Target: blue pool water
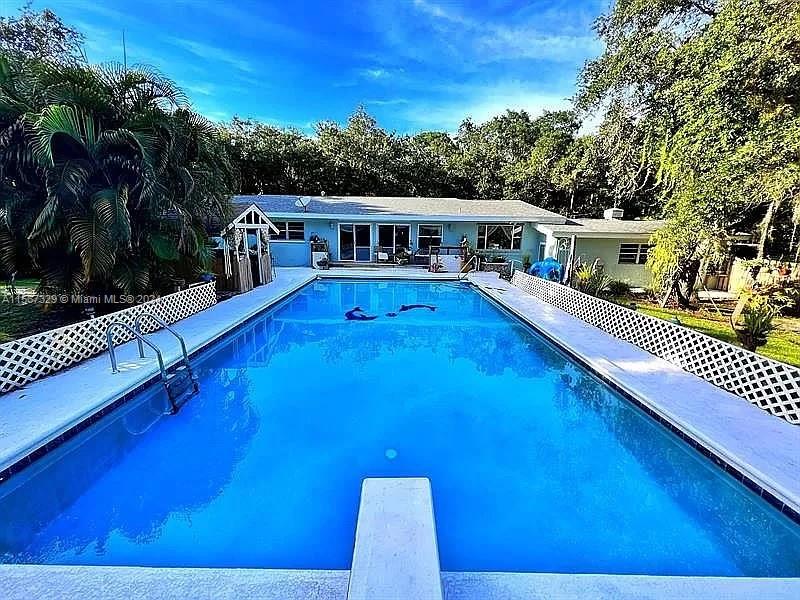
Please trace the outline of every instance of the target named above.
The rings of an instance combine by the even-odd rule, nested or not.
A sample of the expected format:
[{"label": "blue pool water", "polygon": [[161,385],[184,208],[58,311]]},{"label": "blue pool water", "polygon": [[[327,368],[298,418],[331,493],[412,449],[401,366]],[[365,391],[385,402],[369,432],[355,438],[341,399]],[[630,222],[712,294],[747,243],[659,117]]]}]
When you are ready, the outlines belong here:
[{"label": "blue pool water", "polygon": [[[197,359],[201,392],[174,417],[158,417],[165,401],[158,387],[149,390],[0,487],[0,561],[38,563],[346,569],[350,564],[361,481],[367,476],[425,476],[431,479],[442,569],[452,570],[800,576],[800,529],[532,332],[471,289],[456,283],[326,281],[314,283],[212,347]],[[346,321],[344,313],[358,305],[373,321]],[[412,309],[387,318],[403,304],[435,304],[437,310]]]}]

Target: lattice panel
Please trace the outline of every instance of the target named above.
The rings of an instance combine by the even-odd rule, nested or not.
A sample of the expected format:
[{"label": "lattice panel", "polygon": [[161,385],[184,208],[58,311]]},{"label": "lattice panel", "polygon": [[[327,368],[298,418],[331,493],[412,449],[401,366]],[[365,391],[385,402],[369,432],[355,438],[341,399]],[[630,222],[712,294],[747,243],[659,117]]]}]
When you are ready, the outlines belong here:
[{"label": "lattice panel", "polygon": [[513,275],[512,283],[529,294],[593,325],[620,339],[630,342],[710,382],[747,400],[763,409],[792,423],[800,424],[800,369],[759,355],[676,324],[640,313],[610,302],[579,292],[567,286],[518,272]]},{"label": "lattice panel", "polygon": [[[216,303],[215,282],[210,282],[192,287],[124,310],[16,340],[0,345],[0,394],[23,386],[30,382],[72,365],[106,350],[106,327],[116,320],[133,327],[137,316],[146,311],[155,314],[169,324],[208,308]],[[114,341],[116,345],[132,340],[132,336],[126,332],[117,330]],[[159,328],[150,318],[143,322],[142,330],[148,333]]]}]

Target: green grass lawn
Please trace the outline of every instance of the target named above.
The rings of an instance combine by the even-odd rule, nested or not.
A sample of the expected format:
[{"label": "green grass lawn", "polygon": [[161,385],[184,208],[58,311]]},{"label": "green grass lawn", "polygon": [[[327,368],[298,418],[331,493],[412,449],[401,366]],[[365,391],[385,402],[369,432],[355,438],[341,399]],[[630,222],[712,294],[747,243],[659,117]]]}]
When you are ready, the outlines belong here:
[{"label": "green grass lawn", "polygon": [[[0,284],[0,343],[57,327],[73,322],[76,318],[67,316],[62,306],[47,307],[40,304],[12,303],[8,301],[6,285]],[[39,284],[38,279],[20,279],[15,282],[16,291],[22,294],[35,292]]]},{"label": "green grass lawn", "polygon": [[23,289],[28,290],[35,291],[39,284],[39,280],[31,278],[25,278],[23,279],[19,279],[15,281],[15,286],[18,291]]},{"label": "green grass lawn", "polygon": [[[676,315],[682,324],[710,336],[738,346],[737,338],[730,326],[728,319],[706,309],[691,311],[670,308],[664,309],[655,304],[634,300],[637,305],[637,309],[642,313],[667,320]],[[800,319],[782,317],[775,320],[776,328],[769,336],[767,344],[758,349],[759,354],[793,365],[800,366]],[[620,303],[629,304],[632,300],[626,299]]]}]

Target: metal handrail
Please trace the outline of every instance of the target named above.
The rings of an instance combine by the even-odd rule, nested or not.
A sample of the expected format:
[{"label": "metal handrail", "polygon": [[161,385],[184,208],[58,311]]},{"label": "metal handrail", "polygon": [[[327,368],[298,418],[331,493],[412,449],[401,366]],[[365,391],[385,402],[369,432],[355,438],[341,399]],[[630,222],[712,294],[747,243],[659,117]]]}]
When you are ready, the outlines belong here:
[{"label": "metal handrail", "polygon": [[476,271],[479,267],[478,263],[479,257],[476,253],[463,265],[458,275],[458,280],[462,280],[462,273],[465,278],[470,271],[468,270],[465,271],[469,265],[475,261],[475,265]]},{"label": "metal handrail", "polygon": [[162,378],[165,382],[167,379],[167,374],[162,354],[157,346],[145,338],[133,328],[126,324],[118,321],[114,321],[106,329],[107,344],[113,373],[119,373],[113,341],[113,332],[117,327],[129,332],[138,342],[140,358],[144,358],[144,354],[142,341],[152,348],[156,354]]},{"label": "metal handrail", "polygon": [[143,350],[142,341],[145,341],[144,334],[141,329],[141,322],[143,318],[150,318],[167,331],[177,338],[180,344],[184,361],[188,366],[188,354],[184,339],[180,334],[171,327],[162,319],[153,313],[145,311],[139,314],[136,318],[134,324],[135,331],[140,335],[137,338],[140,354],[143,358]]}]

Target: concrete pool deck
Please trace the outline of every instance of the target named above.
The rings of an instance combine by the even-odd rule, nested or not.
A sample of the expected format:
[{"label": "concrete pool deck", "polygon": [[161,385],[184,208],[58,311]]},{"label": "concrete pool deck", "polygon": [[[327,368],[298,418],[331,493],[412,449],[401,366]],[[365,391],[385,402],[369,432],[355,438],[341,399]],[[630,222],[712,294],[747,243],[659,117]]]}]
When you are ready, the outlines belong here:
[{"label": "concrete pool deck", "polygon": [[[56,598],[80,598],[86,600],[133,598],[144,600],[181,599],[203,600],[253,598],[264,600],[347,600],[349,571],[242,569],[54,566],[44,565],[0,565],[0,595],[5,600],[34,600]],[[441,577],[444,600],[543,600],[564,599],[667,600],[703,599],[748,600],[759,597],[768,600],[796,600],[799,580],[783,578],[768,579],[746,578],[543,574],[530,573],[442,572]],[[412,600],[431,600],[425,597]]]},{"label": "concrete pool deck", "polygon": [[[532,297],[493,274],[481,273],[467,277],[482,292],[582,359],[600,374],[610,379],[722,455],[759,479],[764,486],[800,506],[800,428],[767,414],[751,404]],[[49,565],[0,565],[0,597],[9,599],[57,597],[110,598],[215,598],[256,597],[268,599],[346,599],[350,571],[53,566]],[[155,357],[140,359],[134,342],[118,347],[121,372],[112,375],[107,355],[101,354],[72,368],[0,396],[0,471],[47,443],[125,393],[158,376]],[[800,579],[782,579],[499,573],[442,573],[441,577],[444,599],[603,598],[800,598]],[[334,269],[322,272],[304,268],[279,268],[275,282],[228,300],[173,325],[184,336],[190,353],[199,350],[256,314],[319,277],[337,277],[454,280],[456,274],[430,274],[415,271],[399,273],[381,269]],[[156,332],[149,337],[163,348],[167,365],[179,360],[179,346],[167,332]]]},{"label": "concrete pool deck", "polygon": [[468,279],[486,294],[554,342],[580,358],[599,374],[607,378],[724,459],[737,467],[796,511],[800,511],[800,427],[767,413],[754,405],[627,342],[618,339],[557,308],[530,295],[493,274],[479,273],[470,275]]}]

